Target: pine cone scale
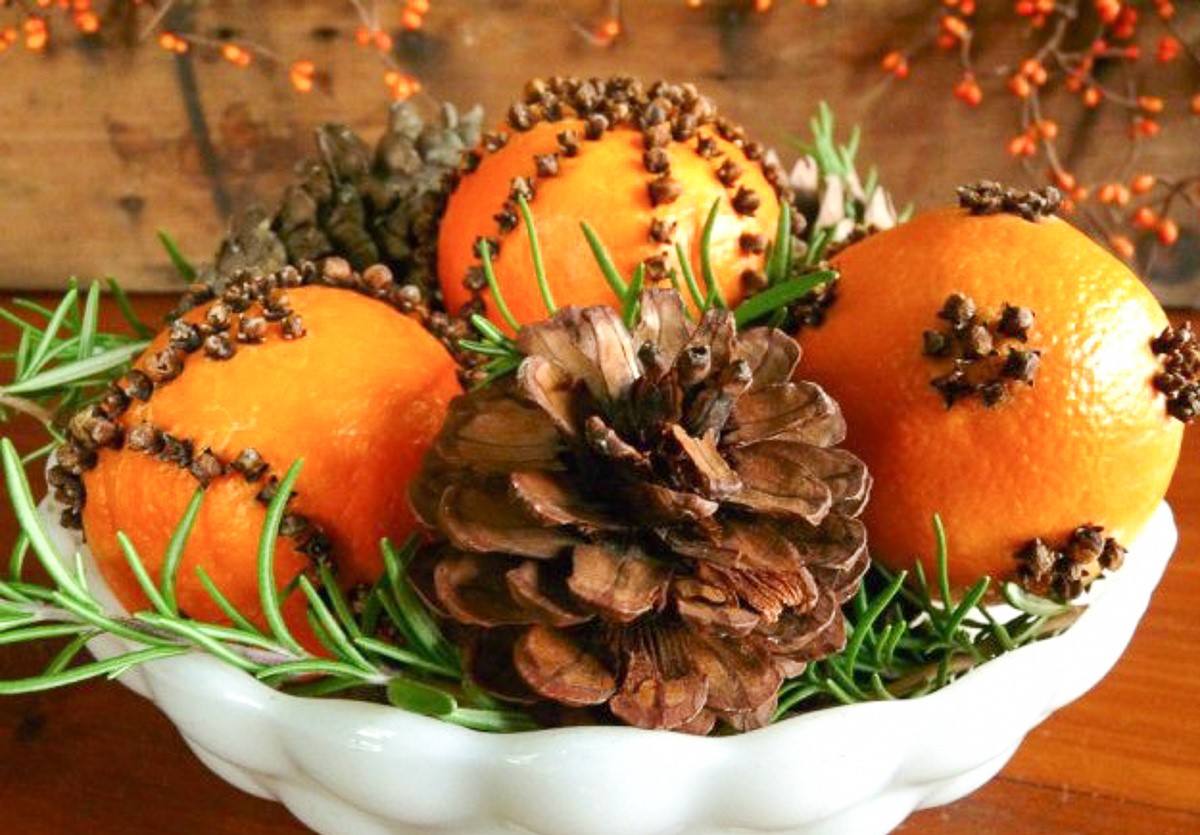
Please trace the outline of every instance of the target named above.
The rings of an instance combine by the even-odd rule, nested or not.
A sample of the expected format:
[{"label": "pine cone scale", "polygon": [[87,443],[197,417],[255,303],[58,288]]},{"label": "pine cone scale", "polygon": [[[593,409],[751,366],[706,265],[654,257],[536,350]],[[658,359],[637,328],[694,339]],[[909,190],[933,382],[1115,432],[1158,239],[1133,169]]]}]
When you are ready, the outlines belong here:
[{"label": "pine cone scale", "polygon": [[512,658],[515,667],[525,682],[543,697],[564,705],[576,707],[604,704],[616,691],[616,679],[605,664],[577,642],[565,631],[535,626],[524,632],[515,645]]},{"label": "pine cone scale", "polygon": [[456,486],[444,491],[437,516],[437,524],[455,547],[467,552],[479,554],[491,552],[543,559],[554,559],[565,549],[582,540],[564,527],[543,527],[522,511],[503,490],[503,484],[492,481],[480,486]]},{"label": "pine cone scale", "polygon": [[834,492],[832,487],[806,467],[778,453],[776,446],[765,443],[734,450],[729,454],[734,467],[742,482],[743,489],[729,499],[729,503],[773,516],[801,519],[814,525],[827,515],[834,502]]},{"label": "pine cone scale", "polygon": [[590,499],[577,490],[572,480],[565,473],[535,470],[524,470],[512,473],[509,479],[510,490],[525,512],[542,525],[572,525],[585,532],[594,532],[602,530],[620,530],[628,527],[628,522],[623,522],[601,503]]},{"label": "pine cone scale", "polygon": [[576,626],[591,620],[594,615],[573,598],[579,595],[574,595],[566,589],[564,580],[555,577],[548,571],[543,570],[544,564],[529,560],[505,573],[505,577],[510,595],[517,604],[527,610],[537,614],[541,623],[557,628]]},{"label": "pine cone scale", "polygon": [[433,572],[433,588],[442,609],[458,623],[487,628],[500,626],[533,624],[538,620],[527,608],[520,605],[511,595],[505,573],[496,572],[492,560],[469,554],[455,554],[439,561]]},{"label": "pine cone scale", "polygon": [[690,671],[682,675],[670,676],[657,667],[654,653],[639,646],[629,649],[627,668],[621,688],[612,698],[610,705],[614,714],[631,725],[658,727],[680,727],[694,721],[702,713],[708,700],[708,682],[703,676]]},{"label": "pine cone scale", "polygon": [[671,574],[667,567],[646,557],[644,552],[634,546],[621,549],[601,544],[584,544],[576,547],[572,554],[572,570],[566,582],[572,595],[605,618],[619,624],[627,624],[660,607],[665,599]]}]

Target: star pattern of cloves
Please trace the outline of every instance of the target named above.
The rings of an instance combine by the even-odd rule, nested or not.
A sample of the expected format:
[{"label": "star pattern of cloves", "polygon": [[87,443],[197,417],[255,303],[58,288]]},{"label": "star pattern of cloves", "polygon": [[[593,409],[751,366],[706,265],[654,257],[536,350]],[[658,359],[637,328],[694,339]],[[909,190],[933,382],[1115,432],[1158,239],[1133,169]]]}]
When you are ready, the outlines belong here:
[{"label": "star pattern of cloves", "polygon": [[1037,318],[1030,308],[1005,304],[998,317],[990,321],[980,313],[972,299],[960,292],[949,296],[936,316],[946,324],[940,329],[927,330],[922,335],[922,350],[925,356],[942,365],[948,362],[951,368],[933,377],[930,384],[942,397],[948,409],[963,399],[978,397],[986,407],[993,408],[1011,397],[1017,384],[1033,386],[1041,361],[1041,351],[1024,347]]},{"label": "star pattern of cloves", "polygon": [[1123,563],[1127,550],[1113,538],[1103,536],[1103,527],[1095,525],[1081,525],[1075,529],[1061,546],[1054,548],[1037,538],[1029,542],[1016,553],[1015,558],[1018,562],[1017,577],[1023,588],[1031,593],[1061,601],[1068,601],[1077,597],[1105,570],[1117,570]]}]

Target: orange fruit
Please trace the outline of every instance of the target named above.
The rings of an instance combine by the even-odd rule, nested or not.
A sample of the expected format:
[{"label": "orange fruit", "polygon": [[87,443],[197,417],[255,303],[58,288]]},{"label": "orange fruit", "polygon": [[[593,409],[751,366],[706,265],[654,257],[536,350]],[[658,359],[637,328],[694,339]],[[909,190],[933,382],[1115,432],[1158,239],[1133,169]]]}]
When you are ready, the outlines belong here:
[{"label": "orange fruit", "polygon": [[[761,157],[761,147],[745,141],[737,127],[715,122],[710,104],[686,89],[657,84],[644,94],[629,94],[620,79],[583,88],[603,91],[596,101],[579,92],[582,81],[560,81],[529,93],[526,104],[516,105],[503,129],[488,136],[466,165],[440,220],[437,270],[447,310],[457,313],[479,296],[486,303],[488,316],[499,323],[498,311],[482,284],[477,242],[484,237],[499,247],[493,258],[498,285],[516,320],[523,324],[545,319],[546,308],[538,289],[529,240],[514,194],[514,184],[533,183],[529,200],[554,300],[559,306],[613,304],[617,301],[581,230],[581,220],[591,224],[623,279],[628,281],[639,263],[648,262],[648,284],[667,284],[666,270],[679,269],[675,245],[680,244],[703,291],[699,241],[713,202],[720,204],[711,239],[712,264],[724,297],[733,303],[744,295],[744,286],[760,279],[766,261],[761,247],[775,236],[780,203],[763,164],[747,156]],[[613,114],[613,102],[629,102]]]},{"label": "orange fruit", "polygon": [[[125,438],[121,448],[100,448],[94,467],[82,473],[86,496],[82,517],[86,538],[105,579],[125,606],[137,612],[148,605],[116,541],[119,530],[127,534],[157,582],[168,542],[197,487],[206,484],[204,501],[183,555],[177,579],[180,609],[194,618],[219,622],[224,619],[197,579],[196,567],[203,566],[221,591],[252,620],[263,623],[256,573],[256,550],[267,507],[259,492],[300,458],[304,462],[288,512],[307,520],[326,536],[329,548],[302,547],[303,533],[288,532],[277,540],[276,579],[281,588],[311,566],[318,548],[329,557],[342,587],[372,582],[383,572],[378,542],[385,536],[399,543],[418,529],[407,500],[407,485],[441,425],[448,402],[460,391],[451,357],[421,326],[385,303],[348,290],[308,285],[286,290],[291,310],[303,319],[304,336],[284,339],[280,325],[269,325],[261,343],[235,344],[236,354],[221,362],[201,350],[182,355],[181,374],[155,386],[149,400],[133,399],[118,420]],[[177,450],[161,435],[147,434],[147,426],[191,444],[194,471],[207,451],[226,466],[202,479],[161,452],[146,452],[147,438],[156,437],[158,447]],[[296,591],[288,600],[288,619],[299,634],[308,634],[303,595]],[[156,354],[167,347],[169,331],[159,334],[134,367],[150,371]],[[248,449],[255,450],[266,468],[256,479],[244,474],[257,468],[231,465]],[[188,312],[185,322],[202,323],[213,304]]]},{"label": "orange fruit", "polygon": [[[819,381],[841,405],[848,427],[847,447],[865,460],[876,482],[866,516],[873,556],[894,569],[910,568],[915,557],[933,577],[935,545],[930,520],[939,513],[948,532],[951,581],[961,588],[984,575],[1010,579],[1016,568],[1014,552],[1037,537],[1056,546],[1082,524],[1103,525],[1104,534],[1128,546],[1164,496],[1178,457],[1183,425],[1166,414],[1164,398],[1151,383],[1160,365],[1149,344],[1168,325],[1164,312],[1146,288],[1126,266],[1067,223],[1052,217],[1034,223],[1009,214],[976,216],[949,208],[924,214],[903,225],[848,247],[833,260],[842,277],[824,325],[800,333],[805,378]],[[1008,349],[1041,351],[1033,386],[1012,379],[1002,385],[1003,399],[989,408],[980,396],[963,397],[950,406],[930,381],[949,370],[951,362],[923,351],[923,332],[949,327],[938,315],[951,293],[973,299],[981,318],[995,322],[1005,304],[1028,308],[1036,315],[1026,343],[996,333],[998,357],[978,361],[984,371],[1005,359]]]}]

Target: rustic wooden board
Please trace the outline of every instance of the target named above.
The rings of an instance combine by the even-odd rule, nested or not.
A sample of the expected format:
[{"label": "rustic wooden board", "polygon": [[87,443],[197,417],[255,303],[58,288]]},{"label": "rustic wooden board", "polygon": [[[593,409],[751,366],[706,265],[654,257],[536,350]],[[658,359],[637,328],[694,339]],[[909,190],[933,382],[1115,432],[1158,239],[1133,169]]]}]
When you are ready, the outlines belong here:
[{"label": "rustic wooden board", "polygon": [[[355,21],[348,4],[300,4],[283,0],[197,4],[201,33],[220,23],[289,59],[307,57],[334,71],[333,91],[302,96],[291,91],[285,72],[235,69],[220,60],[193,54],[177,59],[150,43],[137,48],[83,49],[71,44],[40,57],[15,48],[0,56],[0,287],[57,287],[68,276],[116,275],[131,288],[166,289],[176,286],[153,232],[168,228],[196,258],[211,255],[226,224],[228,209],[277,198],[295,161],[311,151],[311,129],[325,120],[343,121],[371,135],[381,132],[386,96],[378,60],[351,44]],[[984,176],[1018,180],[1022,172],[1000,149],[1017,128],[1010,107],[969,111],[949,96],[959,72],[952,60],[919,62],[910,81],[889,86],[877,65],[889,45],[909,43],[927,28],[934,5],[926,0],[843,0],[822,13],[781,1],[767,14],[742,19],[711,8],[689,11],[681,0],[631,0],[624,4],[625,36],[611,48],[597,48],[580,35],[609,3],[598,0],[434,0],[424,33],[399,39],[400,58],[423,80],[428,95],[468,104],[478,102],[498,114],[530,75],[627,73],[700,82],[725,110],[770,144],[784,148],[822,99],[832,103],[845,123],[864,124],[864,157],[876,162],[899,199],[925,205],[950,199],[953,185]],[[1120,123],[1102,120],[1089,134],[1084,154],[1093,168],[1111,165],[1124,151]],[[1165,160],[1190,158],[1194,146],[1187,128],[1170,126],[1154,152]],[[1021,36],[991,36],[982,45],[985,55],[1008,55]],[[332,24],[340,34],[332,40],[320,34]],[[1169,83],[1183,90],[1188,78],[1182,74]],[[212,149],[206,149],[200,124],[206,125]]]}]

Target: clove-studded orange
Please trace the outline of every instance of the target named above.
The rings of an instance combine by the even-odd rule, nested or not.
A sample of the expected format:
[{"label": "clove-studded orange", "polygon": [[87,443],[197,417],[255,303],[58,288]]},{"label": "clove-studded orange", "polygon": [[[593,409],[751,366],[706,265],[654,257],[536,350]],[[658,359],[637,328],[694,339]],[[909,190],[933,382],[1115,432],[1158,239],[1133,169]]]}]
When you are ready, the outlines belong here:
[{"label": "clove-studded orange", "polygon": [[[823,325],[800,332],[807,373],[841,403],[849,427],[846,445],[866,462],[875,478],[875,493],[866,515],[873,557],[896,569],[910,568],[919,556],[927,573],[935,570],[931,517],[940,513],[949,537],[951,580],[962,587],[985,575],[1003,579],[1066,571],[1070,576],[1042,578],[1041,588],[1074,593],[1104,564],[1104,536],[1128,546],[1163,498],[1177,460],[1183,429],[1154,383],[1163,365],[1152,346],[1169,322],[1137,275],[1067,222],[1044,214],[1042,195],[1002,194],[993,183],[962,192],[964,206],[933,211],[846,248],[833,262],[842,275]],[[1024,566],[1016,558],[1078,540],[1097,543],[1090,566],[1071,559],[1040,567]],[[1076,532],[1082,526],[1101,526],[1103,536]],[[1048,548],[1028,549],[1038,539]]]},{"label": "clove-studded orange", "polygon": [[715,201],[719,206],[710,241],[712,265],[723,297],[734,302],[763,281],[764,248],[775,233],[780,205],[776,190],[785,180],[777,166],[765,161],[764,147],[747,139],[741,128],[717,116],[713,105],[690,85],[653,84],[647,87],[632,79],[557,79],[530,82],[523,101],[513,106],[503,127],[486,135],[480,148],[469,154],[440,221],[437,270],[447,309],[454,314],[479,298],[493,320],[499,321],[495,304],[489,301],[478,252],[482,240],[491,246],[498,285],[516,320],[527,325],[548,315],[538,287],[529,238],[520,211],[518,195],[525,197],[533,215],[552,295],[558,305],[612,304],[617,300],[581,230],[581,220],[593,227],[621,276],[628,280],[639,263],[646,263],[647,287],[668,285],[668,270],[679,270],[678,244],[701,285],[700,243],[705,222]]},{"label": "clove-studded orange", "polygon": [[[231,284],[217,300],[198,306],[157,336],[129,373],[98,406],[77,415],[50,480],[61,492],[80,494],[66,521],[80,522],[105,579],[126,607],[140,611],[147,602],[117,542],[117,532],[125,532],[157,581],[171,536],[197,488],[206,491],[178,571],[178,605],[188,616],[220,622],[221,614],[198,580],[201,565],[231,602],[255,621],[262,622],[255,556],[268,500],[285,471],[300,458],[304,463],[277,542],[276,579],[281,589],[320,559],[328,560],[344,588],[374,581],[381,572],[380,538],[405,539],[416,527],[406,499],[408,482],[442,422],[448,401],[460,391],[452,358],[422,326],[382,300],[347,289],[304,285],[299,272],[289,268],[275,275]],[[297,634],[306,634],[303,594],[292,593],[285,611]]]}]

